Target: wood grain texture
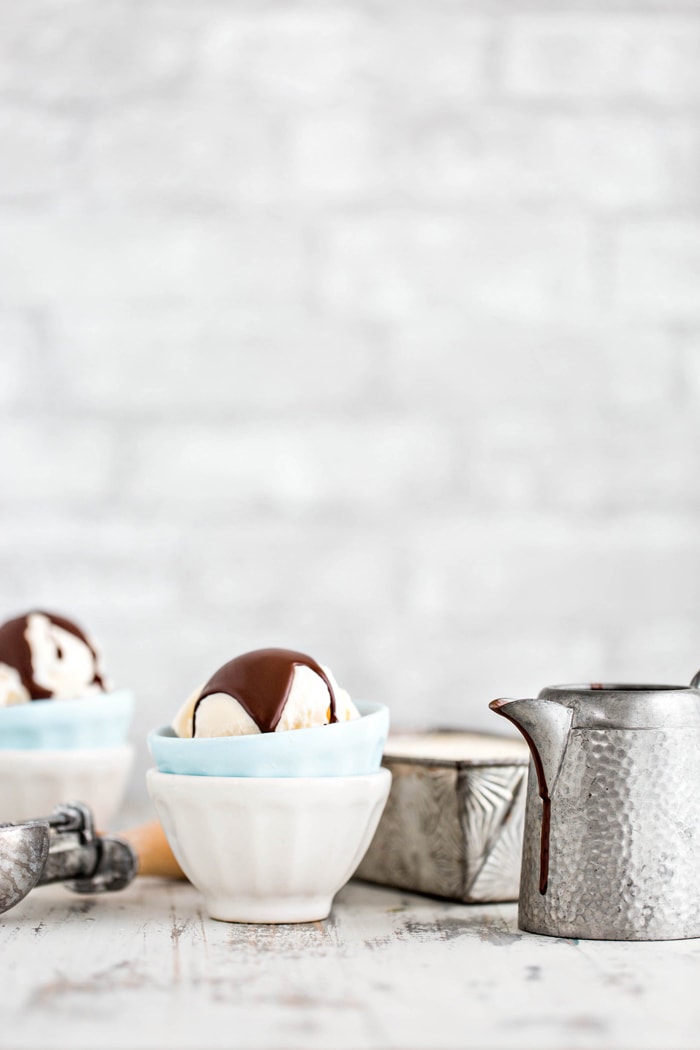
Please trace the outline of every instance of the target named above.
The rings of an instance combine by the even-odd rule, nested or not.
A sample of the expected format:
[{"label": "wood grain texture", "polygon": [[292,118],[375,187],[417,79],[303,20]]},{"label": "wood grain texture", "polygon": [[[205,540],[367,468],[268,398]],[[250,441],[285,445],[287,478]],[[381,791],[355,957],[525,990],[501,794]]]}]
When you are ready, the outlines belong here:
[{"label": "wood grain texture", "polygon": [[140,879],[124,893],[98,898],[79,898],[58,887],[42,888],[0,919],[3,1024],[0,1045],[15,1050],[120,1050],[128,1046],[146,1050],[237,1047],[241,1050],[449,1050],[470,1046],[495,1050],[612,1050],[695,1049],[700,1042],[700,941],[647,944],[580,942],[537,937],[517,931],[515,905],[470,906],[443,902],[352,882],[340,893],[329,921],[307,925],[270,927],[229,925],[207,919],[198,893],[189,884]]}]

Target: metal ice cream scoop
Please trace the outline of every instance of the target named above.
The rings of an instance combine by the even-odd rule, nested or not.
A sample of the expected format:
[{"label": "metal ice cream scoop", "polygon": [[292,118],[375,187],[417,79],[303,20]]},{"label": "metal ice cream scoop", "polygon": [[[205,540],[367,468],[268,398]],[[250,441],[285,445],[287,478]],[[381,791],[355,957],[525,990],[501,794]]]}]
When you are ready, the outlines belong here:
[{"label": "metal ice cream scoop", "polygon": [[100,835],[95,830],[91,811],[82,803],[60,804],[47,818],[21,823],[0,825],[0,913],[7,911],[22,900],[37,885],[62,882],[75,893],[90,894],[114,891],[126,887],[136,875],[138,864],[136,853],[130,844],[121,838]]}]

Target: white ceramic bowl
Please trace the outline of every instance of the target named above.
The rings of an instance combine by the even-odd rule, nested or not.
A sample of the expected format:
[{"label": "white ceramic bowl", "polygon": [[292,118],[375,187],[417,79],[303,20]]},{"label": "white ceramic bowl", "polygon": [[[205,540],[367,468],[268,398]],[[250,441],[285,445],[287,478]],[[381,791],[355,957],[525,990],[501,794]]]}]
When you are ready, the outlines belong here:
[{"label": "white ceramic bowl", "polygon": [[289,923],[321,920],[329,914],[334,894],[350,879],[371,842],[389,793],[391,774],[384,768],[375,773],[356,776],[308,778],[245,778],[179,775],[150,770],[147,775],[148,788],[174,854],[188,878],[203,894],[210,917],[227,921],[259,923]]},{"label": "white ceramic bowl", "polygon": [[0,822],[13,822],[47,816],[56,805],[63,802],[82,801],[92,808],[97,827],[105,828],[118,810],[124,798],[133,762],[133,745],[125,744],[117,747],[62,750],[38,749],[0,750]]}]

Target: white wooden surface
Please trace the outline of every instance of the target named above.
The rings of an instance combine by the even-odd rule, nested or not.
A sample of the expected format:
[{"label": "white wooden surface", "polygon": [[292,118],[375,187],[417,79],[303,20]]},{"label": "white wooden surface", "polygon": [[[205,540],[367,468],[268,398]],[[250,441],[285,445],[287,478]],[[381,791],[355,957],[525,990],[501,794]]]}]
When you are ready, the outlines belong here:
[{"label": "white wooden surface", "polygon": [[636,944],[559,941],[522,934],[516,928],[516,905],[474,906],[454,905],[352,882],[339,896],[329,921],[309,925],[272,927],[228,925],[207,918],[196,890],[186,884],[141,880],[122,893],[100,898],[79,898],[60,887],[41,888],[0,919],[1,1011],[0,1046],[20,1050],[43,1047],[62,1048],[259,1048],[441,1050],[460,1047],[499,1048],[683,1048],[700,1046],[700,941]]}]

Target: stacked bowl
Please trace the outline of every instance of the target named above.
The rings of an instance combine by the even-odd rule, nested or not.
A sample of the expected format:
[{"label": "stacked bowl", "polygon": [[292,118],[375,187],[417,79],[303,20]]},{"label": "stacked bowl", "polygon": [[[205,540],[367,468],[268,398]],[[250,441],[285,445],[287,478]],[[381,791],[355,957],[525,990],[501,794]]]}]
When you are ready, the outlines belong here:
[{"label": "stacked bowl", "polygon": [[133,694],[126,690],[117,690],[103,695],[55,701],[42,700],[16,706],[0,708],[0,822],[12,822],[35,819],[49,814],[57,804],[73,799],[80,799],[91,807],[98,827],[105,828],[116,814],[125,795],[133,762],[133,747],[127,740],[134,704]]},{"label": "stacked bowl", "polygon": [[98,824],[105,827],[119,808],[125,793],[133,760],[133,748],[126,742],[135,702],[128,690],[112,690],[106,678],[95,643],[78,624],[62,615],[39,609],[34,609],[0,624],[0,822],[12,822],[33,819],[50,813],[58,803],[77,798],[91,806]]},{"label": "stacked bowl", "polygon": [[174,854],[187,877],[202,892],[210,917],[233,922],[289,923],[319,920],[329,915],[334,895],[354,873],[373,837],[389,793],[391,774],[380,766],[389,724],[388,709],[381,704],[357,703],[360,718],[307,728],[240,736],[181,738],[168,726],[150,733],[149,745],[157,767],[147,773],[149,791]]}]

